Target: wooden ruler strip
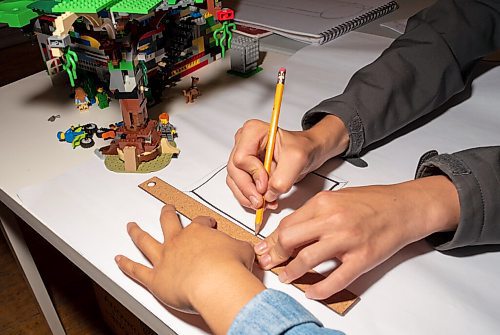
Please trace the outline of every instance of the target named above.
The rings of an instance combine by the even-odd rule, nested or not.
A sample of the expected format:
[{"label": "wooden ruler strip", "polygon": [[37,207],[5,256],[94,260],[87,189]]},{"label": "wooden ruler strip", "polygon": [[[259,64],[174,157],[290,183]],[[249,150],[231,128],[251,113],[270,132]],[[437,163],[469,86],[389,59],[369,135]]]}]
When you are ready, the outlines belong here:
[{"label": "wooden ruler strip", "polygon": [[[192,198],[188,195],[156,177],[154,177],[138,185],[139,187],[163,202],[174,205],[179,213],[192,220],[198,216],[210,216],[217,220],[217,229],[237,239],[249,242],[253,245],[259,242],[260,238],[250,233],[218,213]],[[344,290],[321,302],[340,315],[344,315],[360,298],[348,290]],[[323,279],[324,275],[311,271],[291,284],[303,291],[309,286]],[[274,268],[270,271],[278,275],[282,271],[283,266]]]}]

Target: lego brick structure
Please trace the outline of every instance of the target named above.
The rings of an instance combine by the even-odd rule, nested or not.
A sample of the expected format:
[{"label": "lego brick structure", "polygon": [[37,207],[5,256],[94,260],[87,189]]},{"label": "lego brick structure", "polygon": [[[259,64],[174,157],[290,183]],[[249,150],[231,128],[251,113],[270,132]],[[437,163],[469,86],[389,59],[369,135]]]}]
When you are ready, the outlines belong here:
[{"label": "lego brick structure", "polygon": [[234,13],[231,9],[223,8],[220,0],[4,0],[0,0],[0,21],[14,27],[31,27],[36,36],[47,71],[53,80],[67,79],[74,90],[75,104],[80,111],[87,111],[92,104],[96,103],[102,108],[107,108],[108,96],[118,100],[124,123],[116,132],[117,136],[110,146],[100,151],[106,155],[118,155],[123,162],[127,172],[135,172],[141,163],[151,161],[164,154],[161,149],[167,149],[169,145],[161,145],[161,130],[157,120],[149,120],[147,108],[160,100],[164,89],[171,86],[175,81],[220,58],[231,45]]}]

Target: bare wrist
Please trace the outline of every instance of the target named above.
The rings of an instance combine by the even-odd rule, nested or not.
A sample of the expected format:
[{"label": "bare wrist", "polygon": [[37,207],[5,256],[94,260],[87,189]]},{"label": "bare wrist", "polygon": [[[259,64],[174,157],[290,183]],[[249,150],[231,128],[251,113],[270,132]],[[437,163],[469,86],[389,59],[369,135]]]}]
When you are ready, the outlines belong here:
[{"label": "bare wrist", "polygon": [[423,178],[400,184],[409,190],[410,194],[410,199],[407,204],[412,213],[409,219],[410,225],[413,225],[413,240],[417,240],[425,237],[437,232],[452,231],[457,228],[460,218],[460,206],[458,193],[453,183],[445,176],[438,175]]},{"label": "bare wrist", "polygon": [[342,120],[334,115],[326,115],[324,118],[311,128],[305,131],[306,135],[314,144],[315,155],[314,159],[322,163],[331,158],[339,155],[346,151],[349,145],[349,134]]},{"label": "bare wrist", "polygon": [[191,290],[190,296],[190,301],[194,309],[200,313],[200,314],[215,334],[226,334],[234,319],[242,308],[259,293],[265,289],[264,284],[249,270],[241,263],[236,265],[228,265],[225,271],[210,271],[205,278],[199,280],[201,284]]}]

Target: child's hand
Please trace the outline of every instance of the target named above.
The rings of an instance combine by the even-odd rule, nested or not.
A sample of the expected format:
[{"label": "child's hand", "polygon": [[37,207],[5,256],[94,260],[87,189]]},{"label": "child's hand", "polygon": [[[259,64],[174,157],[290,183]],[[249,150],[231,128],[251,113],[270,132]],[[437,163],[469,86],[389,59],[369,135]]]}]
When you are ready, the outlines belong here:
[{"label": "child's hand", "polygon": [[224,333],[240,309],[265,287],[251,272],[255,256],[252,247],[249,243],[237,240],[215,229],[216,221],[209,217],[197,217],[185,229],[182,226],[173,205],[165,205],[162,210],[160,220],[165,241],[161,243],[144,231],[134,222],[127,225],[128,232],[135,244],[152,264],[152,268],[133,261],[124,256],[119,256],[115,258],[119,267],[124,273],[144,286],[161,302],[176,309],[189,312],[198,311],[215,333]]},{"label": "child's hand", "polygon": [[453,231],[457,227],[460,215],[460,209],[457,190],[451,181],[445,176],[433,176],[393,185],[356,187],[342,189],[338,191],[323,191],[312,198],[301,207],[281,221],[277,229],[262,242],[255,246],[259,262],[264,269],[269,269],[288,260],[291,255],[298,251],[297,256],[286,265],[280,276],[280,280],[288,283],[300,277],[323,261],[337,259],[342,263],[326,278],[308,288],[305,295],[314,299],[324,299],[343,289],[361,275],[370,270],[390,257],[406,245],[439,231]]},{"label": "child's hand", "polygon": [[348,136],[342,121],[334,116],[327,116],[314,127],[305,131],[289,131],[278,129],[271,171],[269,177],[263,166],[263,158],[266,150],[267,138],[269,130],[269,124],[258,120],[248,120],[238,131],[235,136],[235,143],[227,165],[227,183],[236,198],[242,206],[255,209],[262,207],[262,199],[265,198],[268,207],[273,208],[277,206],[276,201],[280,195],[289,191],[294,184],[319,167],[328,159],[337,155],[346,150],[348,143]]}]

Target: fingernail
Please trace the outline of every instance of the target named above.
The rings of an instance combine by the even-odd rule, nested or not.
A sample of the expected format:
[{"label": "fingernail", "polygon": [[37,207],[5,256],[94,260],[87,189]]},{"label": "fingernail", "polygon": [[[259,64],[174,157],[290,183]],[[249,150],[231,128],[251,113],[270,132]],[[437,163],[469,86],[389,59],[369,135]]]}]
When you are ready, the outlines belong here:
[{"label": "fingernail", "polygon": [[259,208],[260,202],[258,198],[254,196],[250,196],[249,200],[250,200],[251,203],[254,208]]},{"label": "fingernail", "polygon": [[276,202],[269,202],[271,203],[266,203],[267,208],[271,210],[274,210],[278,208],[278,203]]},{"label": "fingernail", "polygon": [[287,272],[283,270],[278,276],[278,279],[283,283],[287,283],[288,278],[286,273]]},{"label": "fingernail", "polygon": [[317,300],[317,297],[312,293],[308,290],[306,290],[305,293],[306,298],[314,300]]},{"label": "fingernail", "polygon": [[174,210],[175,212],[175,206],[171,204],[165,204],[162,208],[162,210],[168,211],[166,210],[170,211]]},{"label": "fingernail", "polygon": [[262,182],[261,181],[257,179],[256,181],[255,179],[255,182],[257,190],[260,190],[262,186]]},{"label": "fingernail", "polygon": [[259,261],[262,267],[266,267],[270,264],[271,260],[271,256],[268,254],[264,255],[259,259]]},{"label": "fingernail", "polygon": [[262,241],[254,246],[254,250],[257,254],[261,254],[264,253],[267,248],[267,243],[264,241]]},{"label": "fingernail", "polygon": [[121,260],[122,256],[118,255],[119,256],[115,256],[115,262],[117,262],[117,263]]},{"label": "fingernail", "polygon": [[268,190],[265,195],[265,197],[264,197],[267,202],[272,202],[276,200],[277,200],[278,196],[275,192],[271,191]]}]

